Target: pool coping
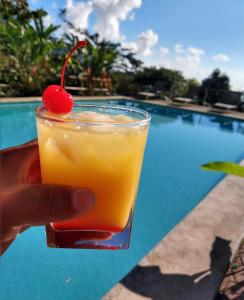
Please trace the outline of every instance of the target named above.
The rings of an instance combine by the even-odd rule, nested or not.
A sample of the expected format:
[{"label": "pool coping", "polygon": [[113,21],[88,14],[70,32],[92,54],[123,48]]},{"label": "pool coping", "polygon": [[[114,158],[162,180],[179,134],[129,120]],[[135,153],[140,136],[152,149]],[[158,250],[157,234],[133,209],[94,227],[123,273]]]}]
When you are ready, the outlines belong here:
[{"label": "pool coping", "polygon": [[[217,109],[209,107],[191,103],[190,104],[178,103],[172,103],[171,101],[159,100],[143,100],[143,102],[155,105],[158,105],[175,109],[181,109],[194,112],[208,114],[208,115],[212,115],[232,118],[240,120],[244,120],[244,112],[240,112],[232,110]],[[137,99],[133,99],[137,101],[139,100]]]},{"label": "pool coping", "polygon": [[[244,189],[243,178],[228,175],[214,187],[202,201],[163,239],[139,262],[138,266],[134,269],[104,296],[103,300],[122,300],[126,299],[137,300],[147,299],[178,300],[186,299],[189,300],[214,300],[230,262],[238,249],[240,243],[244,236]],[[240,163],[244,166],[244,160]]]},{"label": "pool coping", "polygon": [[[33,96],[31,97],[0,97],[0,103],[10,103],[27,102],[25,103],[32,102],[40,102],[42,101],[42,97],[40,96]],[[134,99],[134,98],[122,96],[123,95],[115,95],[111,96],[73,96],[74,101],[79,100],[102,100],[100,101],[104,100],[125,99],[131,100]]]}]

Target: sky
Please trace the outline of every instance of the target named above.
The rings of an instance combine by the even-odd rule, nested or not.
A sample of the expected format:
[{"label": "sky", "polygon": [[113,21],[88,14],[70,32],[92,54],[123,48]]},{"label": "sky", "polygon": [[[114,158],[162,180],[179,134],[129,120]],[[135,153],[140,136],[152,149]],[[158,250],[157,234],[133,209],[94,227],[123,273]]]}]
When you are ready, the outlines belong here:
[{"label": "sky", "polygon": [[188,78],[195,78],[200,81],[205,78],[217,67],[230,77],[232,90],[244,90],[244,0],[238,0],[87,0],[28,0],[32,9],[43,8],[49,13],[45,20],[47,26],[50,22],[61,25],[60,32],[70,31],[58,16],[60,9],[67,8],[67,19],[71,21],[78,27],[82,29],[87,29],[91,32],[98,32],[100,37],[120,43],[135,52],[138,58],[142,60],[146,66],[153,66],[170,68],[180,70]]}]

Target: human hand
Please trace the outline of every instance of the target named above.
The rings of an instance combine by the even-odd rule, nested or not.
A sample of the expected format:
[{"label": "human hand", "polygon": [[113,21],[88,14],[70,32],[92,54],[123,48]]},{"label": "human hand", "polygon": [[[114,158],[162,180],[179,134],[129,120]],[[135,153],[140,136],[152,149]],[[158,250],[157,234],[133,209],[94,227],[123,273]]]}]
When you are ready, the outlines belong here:
[{"label": "human hand", "polygon": [[41,184],[40,165],[37,141],[32,142],[16,147],[6,149],[0,151],[0,255],[2,255],[18,235],[33,225],[43,225],[52,222],[68,219],[89,211],[92,207],[95,201],[95,195],[91,190],[84,188],[79,188],[70,186],[49,184]]}]

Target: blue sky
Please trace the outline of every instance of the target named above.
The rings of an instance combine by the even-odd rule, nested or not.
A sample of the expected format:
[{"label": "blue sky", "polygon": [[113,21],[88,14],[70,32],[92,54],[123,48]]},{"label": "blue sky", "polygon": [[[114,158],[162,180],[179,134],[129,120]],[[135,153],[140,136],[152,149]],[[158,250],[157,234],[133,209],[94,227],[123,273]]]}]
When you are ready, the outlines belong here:
[{"label": "blue sky", "polygon": [[62,30],[69,30],[61,22],[57,14],[61,8],[67,8],[68,18],[81,28],[87,27],[92,32],[97,31],[104,38],[120,42],[124,45],[131,48],[146,65],[162,66],[181,70],[188,77],[194,77],[200,80],[208,75],[214,68],[218,67],[230,76],[232,88],[244,91],[244,0],[115,0],[92,0],[88,1],[74,0],[30,0],[31,8],[38,8],[42,7],[50,14],[46,19],[47,23],[51,21],[62,25]]}]

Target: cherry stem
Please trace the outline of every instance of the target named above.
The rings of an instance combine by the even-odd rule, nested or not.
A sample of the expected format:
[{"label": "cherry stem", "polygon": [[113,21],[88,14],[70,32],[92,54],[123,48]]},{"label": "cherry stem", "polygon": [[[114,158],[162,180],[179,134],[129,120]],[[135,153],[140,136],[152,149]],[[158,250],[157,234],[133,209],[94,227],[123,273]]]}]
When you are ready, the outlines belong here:
[{"label": "cherry stem", "polygon": [[66,67],[68,61],[76,49],[78,49],[78,48],[87,46],[87,42],[85,41],[79,41],[71,50],[66,58],[62,68],[61,77],[61,88],[64,88],[64,79]]}]

